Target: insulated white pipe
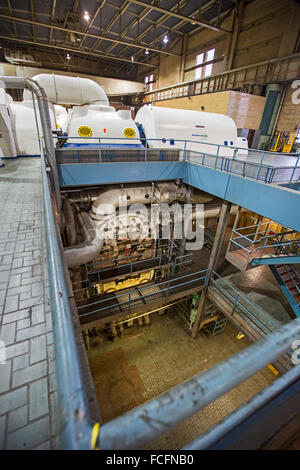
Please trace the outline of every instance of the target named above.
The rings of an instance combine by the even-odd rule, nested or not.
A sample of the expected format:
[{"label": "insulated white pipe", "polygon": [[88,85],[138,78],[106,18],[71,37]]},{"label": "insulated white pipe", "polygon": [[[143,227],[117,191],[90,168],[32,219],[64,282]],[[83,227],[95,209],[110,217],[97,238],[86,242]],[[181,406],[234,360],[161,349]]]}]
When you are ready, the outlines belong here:
[{"label": "insulated white pipe", "polygon": [[[50,74],[38,74],[32,78],[45,90],[48,100],[49,101],[55,104],[74,105],[82,105],[95,103],[107,106],[110,104],[103,88],[92,80],[84,78]],[[23,100],[31,100],[31,93],[25,90],[23,96]]]}]

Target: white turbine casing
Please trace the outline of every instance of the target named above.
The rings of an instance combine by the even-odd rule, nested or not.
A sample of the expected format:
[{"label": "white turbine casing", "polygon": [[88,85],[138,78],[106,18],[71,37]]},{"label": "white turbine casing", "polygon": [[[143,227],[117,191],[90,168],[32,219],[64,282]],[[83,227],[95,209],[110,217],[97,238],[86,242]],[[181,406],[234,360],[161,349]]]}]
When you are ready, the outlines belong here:
[{"label": "white turbine casing", "polygon": [[[136,123],[142,124],[146,138],[159,139],[158,141],[148,141],[149,148],[160,148],[165,149],[169,148],[184,149],[184,143],[177,140],[184,140],[197,141],[197,143],[187,143],[186,150],[193,150],[210,154],[215,155],[217,151],[217,147],[207,144],[209,143],[222,145],[219,150],[219,156],[233,156],[233,151],[230,147],[236,145],[237,137],[237,130],[235,122],[229,116],[221,114],[204,112],[160,107],[156,107],[151,105],[144,105],[138,112],[135,119]],[[162,143],[163,138],[168,139],[174,139],[176,145],[170,145],[170,142]]]},{"label": "white turbine casing", "polygon": [[[104,137],[106,138],[102,143],[124,144],[124,141],[116,139],[126,137],[123,131],[127,128],[133,129],[135,133],[135,138],[128,138],[125,144],[140,144],[139,133],[136,125],[132,119],[130,110],[122,110],[116,111],[114,107],[95,104],[80,106],[73,107],[72,114],[68,119],[67,132],[69,136],[79,137],[79,128],[82,126],[88,126],[92,132],[92,137]],[[82,138],[74,139],[70,138],[67,143],[98,143],[98,140],[94,139],[89,139],[89,140]]]},{"label": "white turbine casing", "polygon": [[3,166],[3,161],[1,164],[1,157],[16,158],[17,154],[15,142],[12,125],[10,104],[12,100],[11,96],[6,93],[4,88],[0,87],[0,166]]},{"label": "white turbine casing", "polygon": [[67,124],[68,114],[67,110],[64,106],[58,105],[54,105],[55,114],[56,122],[57,126],[64,131],[66,130]]},{"label": "white turbine casing", "polygon": [[248,156],[248,142],[246,138],[244,137],[237,137],[236,144],[237,148],[238,146],[238,150],[237,154],[239,158],[244,156],[244,157]]},{"label": "white turbine casing", "polygon": [[[17,155],[40,155],[40,150],[35,115],[32,101],[25,101],[21,102],[13,102],[10,106],[11,112],[12,126],[15,137],[17,151]],[[49,102],[49,107],[50,119],[52,127],[52,130],[56,130],[56,125],[53,105],[52,107]],[[42,135],[41,128],[41,124],[38,111],[37,114],[40,137]]]},{"label": "white turbine casing", "polygon": [[[84,78],[57,75],[53,74],[40,74],[33,77],[32,78],[40,84],[45,90],[48,100],[49,101],[55,104],[74,105],[83,105],[97,102],[98,104],[109,105],[109,101],[103,88],[92,80]],[[27,100],[31,98],[31,92],[28,90],[24,90],[23,99]]]}]

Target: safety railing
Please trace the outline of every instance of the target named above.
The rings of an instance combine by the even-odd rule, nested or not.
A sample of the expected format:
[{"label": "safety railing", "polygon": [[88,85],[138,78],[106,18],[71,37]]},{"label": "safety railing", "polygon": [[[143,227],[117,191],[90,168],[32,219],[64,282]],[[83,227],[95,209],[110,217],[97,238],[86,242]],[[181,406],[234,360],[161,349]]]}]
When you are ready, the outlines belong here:
[{"label": "safety railing", "polygon": [[211,286],[231,305],[233,312],[236,311],[246,318],[260,330],[263,335],[270,334],[281,325],[278,323],[257,306],[251,302],[227,280],[218,275],[215,271],[213,273],[211,280]]},{"label": "safety railing", "polygon": [[149,103],[157,101],[163,101],[213,92],[228,90],[240,90],[244,84],[249,87],[259,84],[274,83],[280,81],[287,81],[299,78],[298,77],[299,60],[300,54],[296,53],[288,56],[277,58],[227,71],[222,72],[206,77],[202,77],[192,80],[175,84],[145,92],[144,102]]},{"label": "safety railing", "polygon": [[56,148],[56,159],[58,164],[67,164],[121,162],[142,162],[167,161],[181,161],[206,167],[230,174],[248,178],[269,184],[295,182],[300,180],[300,155],[280,153],[235,147],[230,140],[225,144],[215,144],[203,141],[175,139],[155,139],[141,138],[142,145],[130,144],[129,139],[123,138],[113,139],[115,143],[111,143],[112,139],[91,137],[87,138],[69,137],[71,141],[81,139],[79,144],[74,143],[71,147]]},{"label": "safety railing", "polygon": [[228,253],[238,252],[239,257],[247,264],[256,262],[254,260],[274,258],[282,258],[282,260],[286,257],[300,257],[300,242],[299,233],[286,227],[281,227],[282,232],[272,232],[272,222],[267,222],[258,224],[235,229],[233,229],[229,244]]},{"label": "safety railing", "polygon": [[[127,254],[117,258],[98,260],[85,264],[86,276],[86,280],[91,276],[96,277],[98,282],[106,279],[107,278],[106,274],[114,270],[118,270],[118,275],[125,274],[132,274],[140,270],[152,269],[154,266],[159,268],[168,265],[172,265],[172,272],[176,272],[177,267],[181,267],[192,263],[192,253],[185,250],[185,254],[178,254],[178,247],[172,240],[159,239],[157,242],[157,247],[149,246],[150,253],[155,251],[155,256],[146,256],[143,252],[139,253],[138,251],[134,254]],[[72,285],[80,284],[80,282],[77,282]]]},{"label": "safety railing", "polygon": [[[199,284],[204,283],[207,270],[203,270],[183,275],[156,283],[147,282],[144,286],[140,285],[136,286],[136,288],[129,291],[115,291],[114,295],[90,302],[88,304],[88,312],[81,313],[82,311],[87,309],[87,305],[85,304],[77,306],[79,317],[82,318],[95,314],[99,314],[116,309],[122,308],[122,314],[126,316],[126,311],[130,312],[132,307],[136,306],[138,303],[150,301],[154,298],[163,297],[168,298],[177,291],[182,293],[186,289],[191,288],[193,284],[199,286]],[[78,293],[80,290],[74,290],[74,294]]]},{"label": "safety railing", "polygon": [[60,435],[61,449],[91,449],[92,424],[90,418],[86,394],[82,377],[79,357],[70,308],[68,294],[65,282],[63,263],[57,235],[57,229],[55,221],[45,163],[45,157],[42,150],[41,157],[44,215],[46,242],[47,264],[49,277],[50,297],[54,340],[59,407],[58,413],[60,421]]}]

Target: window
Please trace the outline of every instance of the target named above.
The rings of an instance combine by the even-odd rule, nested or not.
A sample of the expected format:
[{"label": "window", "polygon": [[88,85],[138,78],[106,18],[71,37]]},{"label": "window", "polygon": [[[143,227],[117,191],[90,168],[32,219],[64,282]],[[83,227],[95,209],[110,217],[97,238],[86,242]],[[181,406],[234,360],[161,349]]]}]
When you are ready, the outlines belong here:
[{"label": "window", "polygon": [[212,64],[209,64],[205,66],[205,74],[204,72],[205,77],[210,76],[212,72]]},{"label": "window", "polygon": [[152,91],[153,87],[154,77],[152,73],[151,75],[145,76],[144,80],[145,86],[146,84],[147,91]]},{"label": "window", "polygon": [[[205,63],[205,62],[209,62],[214,60],[215,52],[215,48],[203,53],[197,54],[196,59],[196,65],[199,65]],[[209,64],[205,66],[204,65],[204,77],[209,77],[212,73],[212,65],[214,64]],[[197,67],[195,70],[195,79],[197,79],[201,78],[202,74],[202,69],[203,67]]]},{"label": "window", "polygon": [[[204,53],[201,53],[196,56],[196,65],[199,65],[203,63],[204,59]],[[197,79],[201,78],[202,68],[203,67],[199,67],[195,69],[195,79]]]}]

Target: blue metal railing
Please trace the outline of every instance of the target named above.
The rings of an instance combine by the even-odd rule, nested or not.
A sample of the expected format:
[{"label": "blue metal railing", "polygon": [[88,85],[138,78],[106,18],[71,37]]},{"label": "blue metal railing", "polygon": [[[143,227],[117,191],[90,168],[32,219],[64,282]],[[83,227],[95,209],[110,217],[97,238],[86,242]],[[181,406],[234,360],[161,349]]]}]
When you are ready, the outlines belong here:
[{"label": "blue metal railing", "polygon": [[[249,178],[269,184],[274,183],[295,182],[300,180],[300,154],[277,153],[252,149],[245,150],[244,148],[200,141],[176,139],[142,139],[144,145],[130,144],[130,139],[118,138],[113,139],[105,137],[98,138],[94,137],[83,138],[79,137],[69,137],[68,140],[80,140],[81,144],[74,144],[76,147],[64,147],[55,149],[60,163],[64,163],[63,158],[59,155],[66,155],[71,152],[76,153],[71,162],[66,160],[65,163],[87,163],[87,157],[90,152],[98,156],[96,161],[100,163],[117,161],[117,153],[122,151],[123,156],[133,151],[139,156],[135,161],[146,162],[151,160],[151,152],[160,152],[159,160],[167,160],[167,151],[179,151],[179,160],[194,164],[212,168],[227,173]],[[131,139],[135,142],[139,139]]]},{"label": "blue metal railing", "polygon": [[47,255],[47,264],[49,277],[50,297],[56,361],[56,372],[58,393],[60,428],[60,440],[62,449],[90,449],[92,426],[90,419],[86,395],[81,373],[80,363],[70,308],[68,294],[64,277],[64,271],[60,248],[57,235],[57,231],[49,188],[44,155],[41,151],[41,157],[43,192],[44,214]]},{"label": "blue metal railing", "polygon": [[[122,314],[127,315],[124,311],[124,307],[127,307],[128,311],[130,312],[132,306],[138,302],[160,296],[161,297],[168,297],[173,294],[175,290],[184,287],[188,288],[192,284],[199,283],[199,281],[205,281],[207,270],[201,270],[190,274],[186,274],[181,276],[154,284],[150,283],[146,283],[144,287],[137,285],[139,292],[135,289],[128,291],[116,291],[113,296],[93,302],[89,303],[88,307],[96,307],[95,309],[85,313],[80,313],[80,310],[86,309],[88,305],[83,305],[77,306],[77,308],[80,318],[86,317],[93,314],[110,310],[114,307],[122,307]],[[147,293],[148,290],[155,288],[154,292]],[[106,302],[110,303],[106,306],[101,306]],[[81,291],[83,289],[73,291],[75,293]],[[123,300],[125,296],[129,298],[127,300]],[[193,279],[185,280],[189,277]]]},{"label": "blue metal railing", "polygon": [[[265,222],[265,223],[244,227],[232,230],[232,235],[230,239],[228,252],[234,252],[235,250],[239,250],[239,256],[242,256],[247,264],[263,258],[281,258],[281,262],[283,262],[285,258],[293,257],[295,260],[300,259],[300,239],[297,239],[298,232],[294,230],[282,226],[283,232],[274,232],[270,230],[271,222]],[[247,232],[251,232],[246,235]]]},{"label": "blue metal railing", "polygon": [[228,281],[220,276],[214,271],[211,280],[211,285],[225,297],[234,310],[238,310],[240,311],[265,334],[270,334],[273,330],[278,329],[280,325],[276,322],[262,310],[250,301]]}]

